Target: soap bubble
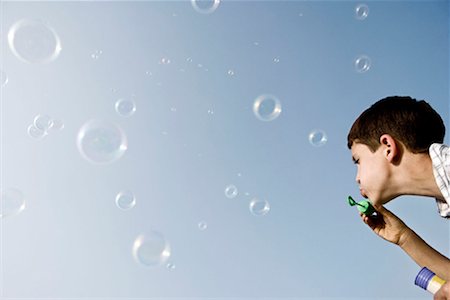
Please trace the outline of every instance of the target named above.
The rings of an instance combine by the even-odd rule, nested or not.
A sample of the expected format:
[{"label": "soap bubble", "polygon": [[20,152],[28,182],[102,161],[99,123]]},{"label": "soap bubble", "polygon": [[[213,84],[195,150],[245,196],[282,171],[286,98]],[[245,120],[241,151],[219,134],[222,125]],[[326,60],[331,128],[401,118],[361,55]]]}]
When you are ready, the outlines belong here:
[{"label": "soap bubble", "polygon": [[367,18],[369,13],[369,7],[365,4],[360,4],[355,7],[355,15],[356,19],[361,20],[363,20]]},{"label": "soap bubble", "polygon": [[1,87],[5,87],[7,84],[9,80],[8,76],[7,75],[3,70],[0,70],[0,83]]},{"label": "soap bubble", "polygon": [[370,69],[371,65],[371,60],[368,56],[364,55],[362,55],[356,58],[354,63],[355,69],[358,73],[362,73],[366,72]]},{"label": "soap bubble", "polygon": [[103,53],[103,51],[101,50],[96,50],[91,54],[91,58],[95,60],[98,60]]},{"label": "soap bubble", "polygon": [[267,214],[270,210],[270,205],[267,201],[258,199],[259,198],[255,198],[250,201],[249,208],[251,213],[256,216],[263,216]]},{"label": "soap bubble", "polygon": [[309,141],[311,144],[312,145],[318,147],[325,145],[328,139],[326,134],[323,130],[317,129],[312,131],[311,131],[308,137]]},{"label": "soap bubble", "polygon": [[52,118],[50,127],[48,131],[59,131],[63,130],[65,126],[62,120],[57,119],[53,119]]},{"label": "soap bubble", "polygon": [[162,64],[167,65],[171,63],[171,60],[169,58],[163,57],[162,59],[161,57],[160,64]]},{"label": "soap bubble", "polygon": [[36,20],[23,19],[13,24],[8,33],[8,44],[13,54],[23,62],[34,64],[35,63],[47,63],[55,60],[59,55],[62,49],[60,40],[54,29],[42,21]]},{"label": "soap bubble", "polygon": [[280,58],[279,57],[275,57],[273,60],[274,63],[279,63],[280,62]]},{"label": "soap bubble", "polygon": [[51,117],[47,115],[42,115],[40,114],[36,116],[35,117],[33,121],[33,125],[37,128],[45,132],[47,132],[52,126],[52,121]]},{"label": "soap bubble", "polygon": [[115,105],[115,109],[117,113],[121,116],[126,117],[128,117],[134,114],[136,110],[136,105],[134,101],[132,100],[122,99],[120,99],[116,101]]},{"label": "soap bubble", "polygon": [[219,0],[191,0],[191,3],[194,9],[198,12],[204,14],[209,14],[214,12],[218,7],[221,1]]},{"label": "soap bubble", "polygon": [[171,271],[175,269],[176,267],[177,266],[173,263],[170,262],[166,264],[166,268]]},{"label": "soap bubble", "polygon": [[232,69],[228,70],[228,75],[230,76],[234,76],[235,74],[234,70],[230,70]]},{"label": "soap bubble", "polygon": [[228,185],[225,189],[225,196],[230,199],[235,198],[238,194],[238,190],[236,186],[234,185]]},{"label": "soap bubble", "polygon": [[158,266],[166,262],[169,257],[170,257],[171,253],[170,247],[164,236],[160,233],[156,231],[153,231],[148,234],[142,234],[138,236],[135,240],[133,245],[132,252],[134,259],[140,264],[146,266]]},{"label": "soap bubble", "polygon": [[198,224],[198,226],[199,230],[203,231],[207,229],[208,226],[206,222],[204,221],[200,221]]},{"label": "soap bubble", "polygon": [[37,128],[34,124],[30,124],[27,129],[27,132],[29,136],[35,139],[41,139],[47,135],[47,132],[41,129]]},{"label": "soap bubble", "polygon": [[16,215],[23,211],[26,207],[25,203],[25,199],[23,194],[20,190],[13,188],[9,188],[2,191],[1,194],[1,209],[0,216],[3,218]]},{"label": "soap bubble", "polygon": [[125,134],[122,129],[113,123],[97,120],[92,120],[85,123],[80,129],[77,136],[77,146],[83,158],[92,163],[99,164],[104,164],[111,163],[121,157],[127,149],[127,139]]},{"label": "soap bubble", "polygon": [[274,120],[279,117],[281,111],[281,103],[277,97],[270,95],[262,95],[257,97],[253,105],[253,111],[255,115],[259,120],[264,121],[270,121]]},{"label": "soap bubble", "polygon": [[128,210],[136,206],[136,199],[134,195],[131,191],[126,190],[118,193],[116,197],[116,203],[117,207],[123,210]]}]

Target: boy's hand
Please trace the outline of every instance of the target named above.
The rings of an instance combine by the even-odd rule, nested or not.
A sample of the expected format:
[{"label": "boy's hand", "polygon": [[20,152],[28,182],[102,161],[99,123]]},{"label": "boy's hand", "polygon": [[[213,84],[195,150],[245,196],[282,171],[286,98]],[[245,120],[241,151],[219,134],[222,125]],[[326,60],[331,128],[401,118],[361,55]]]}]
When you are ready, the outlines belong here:
[{"label": "boy's hand", "polygon": [[368,216],[364,214],[360,213],[362,220],[378,235],[384,239],[388,241],[397,245],[401,245],[407,237],[409,231],[410,231],[409,227],[395,215],[381,205],[373,205],[377,211],[377,216]]},{"label": "boy's hand", "polygon": [[434,296],[433,300],[450,300],[450,282],[446,282],[438,291]]}]

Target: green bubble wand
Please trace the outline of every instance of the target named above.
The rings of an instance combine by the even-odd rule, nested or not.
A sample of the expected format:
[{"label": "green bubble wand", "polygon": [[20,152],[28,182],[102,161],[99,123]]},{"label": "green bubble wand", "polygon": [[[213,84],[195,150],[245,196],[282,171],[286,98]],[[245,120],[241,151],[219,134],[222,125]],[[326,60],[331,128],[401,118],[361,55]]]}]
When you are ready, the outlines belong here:
[{"label": "green bubble wand", "polygon": [[363,200],[359,202],[357,202],[350,196],[348,196],[348,202],[350,206],[354,206],[356,205],[359,211],[364,214],[368,216],[371,216],[377,213],[371,202],[367,200]]}]

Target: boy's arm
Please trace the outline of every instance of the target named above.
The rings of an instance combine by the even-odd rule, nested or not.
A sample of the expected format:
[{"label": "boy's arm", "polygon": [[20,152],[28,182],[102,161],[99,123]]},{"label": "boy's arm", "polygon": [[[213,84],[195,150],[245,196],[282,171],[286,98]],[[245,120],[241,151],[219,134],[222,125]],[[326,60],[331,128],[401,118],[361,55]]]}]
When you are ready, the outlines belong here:
[{"label": "boy's arm", "polygon": [[425,266],[431,270],[437,275],[445,280],[450,281],[450,259],[449,259],[430,246],[418,235],[412,230],[409,228],[405,232],[401,240],[399,245],[419,266],[423,267]]},{"label": "boy's arm", "polygon": [[376,218],[369,217],[365,215],[361,215],[364,222],[378,235],[384,239],[401,247],[418,265],[422,267],[426,266],[444,280],[450,281],[450,260],[430,246],[411,229],[395,215],[381,205],[377,205],[375,208],[378,214]]}]

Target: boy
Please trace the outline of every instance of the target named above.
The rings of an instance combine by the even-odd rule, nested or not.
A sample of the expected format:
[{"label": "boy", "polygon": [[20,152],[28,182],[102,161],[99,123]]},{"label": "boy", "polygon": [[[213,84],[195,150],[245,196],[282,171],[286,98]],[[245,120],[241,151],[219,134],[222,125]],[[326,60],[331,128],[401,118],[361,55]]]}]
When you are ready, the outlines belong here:
[{"label": "boy", "polygon": [[450,218],[450,148],[442,144],[445,133],[445,126],[440,116],[427,102],[405,97],[394,96],[382,99],[377,102],[359,116],[352,126],[348,135],[348,146],[352,153],[352,158],[357,167],[356,179],[363,197],[370,199],[378,213],[377,217],[371,217],[361,214],[362,220],[379,236],[386,240],[399,246],[421,267],[425,266],[448,282],[435,294],[434,300],[450,300],[450,259],[440,253],[430,246],[396,216],[388,210],[384,208],[384,204],[401,195],[419,195],[432,197],[436,199],[440,215],[445,218]]}]

